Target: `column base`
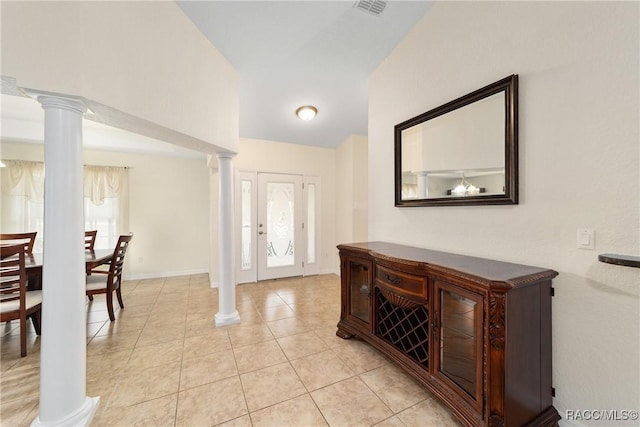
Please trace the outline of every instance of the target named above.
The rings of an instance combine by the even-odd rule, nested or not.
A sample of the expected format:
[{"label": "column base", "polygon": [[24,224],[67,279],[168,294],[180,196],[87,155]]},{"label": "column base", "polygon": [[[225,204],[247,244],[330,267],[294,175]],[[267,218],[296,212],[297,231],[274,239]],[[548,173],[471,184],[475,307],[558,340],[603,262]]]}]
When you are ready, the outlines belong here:
[{"label": "column base", "polygon": [[87,396],[84,403],[80,408],[63,419],[52,422],[42,422],[39,416],[31,423],[31,427],[47,427],[51,426],[60,427],[88,427],[96,412],[100,402],[100,397],[89,397]]},{"label": "column base", "polygon": [[228,314],[223,314],[219,312],[215,315],[215,323],[216,327],[218,327],[230,325],[240,323],[240,317],[237,310],[232,313],[227,315]]}]

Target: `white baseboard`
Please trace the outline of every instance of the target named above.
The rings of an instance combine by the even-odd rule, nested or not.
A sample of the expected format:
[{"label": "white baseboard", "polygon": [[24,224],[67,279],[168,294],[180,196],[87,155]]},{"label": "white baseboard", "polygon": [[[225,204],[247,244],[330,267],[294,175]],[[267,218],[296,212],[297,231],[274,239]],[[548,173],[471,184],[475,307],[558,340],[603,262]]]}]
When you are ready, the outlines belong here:
[{"label": "white baseboard", "polygon": [[160,272],[140,274],[135,274],[123,277],[126,280],[138,280],[159,278],[168,277],[185,276],[203,274],[210,272],[205,269],[198,269],[196,270],[191,270],[168,272]]},{"label": "white baseboard", "polygon": [[[210,272],[205,269],[198,269],[196,270],[191,270],[168,272],[160,272],[140,274],[136,274],[124,276],[124,280],[130,281],[135,280],[139,280],[160,278],[169,277],[184,276],[202,274],[206,274]],[[333,274],[338,276],[340,275],[339,270],[337,273],[331,269],[324,269],[317,274],[324,275]],[[219,282],[217,281],[210,281],[211,288],[219,288]],[[246,282],[249,283],[255,283],[253,282]]]},{"label": "white baseboard", "polygon": [[322,275],[333,274],[339,276],[340,276],[340,273],[339,268],[337,271],[333,269],[329,268],[328,269],[324,269],[318,274]]}]

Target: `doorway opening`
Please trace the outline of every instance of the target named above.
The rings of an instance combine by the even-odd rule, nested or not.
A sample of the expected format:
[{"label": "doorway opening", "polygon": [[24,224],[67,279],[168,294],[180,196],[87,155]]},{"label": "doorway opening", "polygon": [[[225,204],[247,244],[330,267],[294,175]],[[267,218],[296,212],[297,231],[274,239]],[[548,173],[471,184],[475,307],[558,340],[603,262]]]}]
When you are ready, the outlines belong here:
[{"label": "doorway opening", "polygon": [[236,177],[236,202],[237,256],[238,262],[236,267],[237,283],[243,283],[280,278],[318,274],[319,269],[318,258],[319,239],[320,183],[319,177],[290,174],[283,174],[249,171],[238,171]]}]

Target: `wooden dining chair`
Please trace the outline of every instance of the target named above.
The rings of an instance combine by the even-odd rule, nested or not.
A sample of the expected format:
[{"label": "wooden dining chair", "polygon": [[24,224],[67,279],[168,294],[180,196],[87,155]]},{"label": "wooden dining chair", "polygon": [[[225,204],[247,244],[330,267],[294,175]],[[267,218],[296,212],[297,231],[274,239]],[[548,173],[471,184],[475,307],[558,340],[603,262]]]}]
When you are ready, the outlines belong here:
[{"label": "wooden dining chair", "polygon": [[106,294],[107,308],[111,322],[115,320],[113,308],[113,292],[115,291],[121,310],[124,308],[121,291],[121,279],[124,260],[129,243],[134,235],[132,234],[120,236],[113,253],[108,270],[102,270],[98,268],[90,270],[90,274],[86,276],[86,294],[91,300],[94,294]]},{"label": "wooden dining chair", "polygon": [[[97,230],[92,230],[88,231],[85,231],[85,250],[88,251],[94,251],[95,242],[97,234]],[[86,272],[87,276],[91,275],[91,271],[88,267]],[[91,302],[93,300],[93,296],[88,294],[88,298]]]},{"label": "wooden dining chair", "polygon": [[33,254],[33,249],[36,238],[37,232],[29,232],[27,233],[6,233],[0,234],[0,241],[3,246],[20,244],[23,245],[24,251],[29,254]]},{"label": "wooden dining chair", "polygon": [[97,234],[97,230],[91,230],[89,231],[85,231],[85,250],[89,250],[93,251]]},{"label": "wooden dining chair", "polygon": [[20,335],[21,357],[27,356],[26,326],[27,318],[31,318],[36,333],[40,335],[40,324],[42,300],[42,290],[27,291],[27,276],[25,270],[25,252],[23,244],[0,246],[0,322],[4,322],[19,319],[20,323]]}]

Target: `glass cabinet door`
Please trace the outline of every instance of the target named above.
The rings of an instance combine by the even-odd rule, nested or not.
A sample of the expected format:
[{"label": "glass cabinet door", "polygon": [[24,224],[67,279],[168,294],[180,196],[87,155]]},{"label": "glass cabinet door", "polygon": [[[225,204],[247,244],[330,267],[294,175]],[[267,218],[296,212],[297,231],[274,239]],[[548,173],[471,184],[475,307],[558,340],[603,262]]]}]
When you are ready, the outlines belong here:
[{"label": "glass cabinet door", "polygon": [[350,258],[347,265],[349,278],[349,285],[350,303],[349,307],[351,315],[368,324],[370,312],[370,300],[372,277],[372,267],[370,261],[360,260]]},{"label": "glass cabinet door", "polygon": [[479,406],[482,394],[482,361],[483,357],[482,346],[482,296],[462,289],[454,285],[443,282],[435,281],[436,297],[436,317],[437,343],[435,348],[437,361],[437,375],[456,385],[463,391],[462,395]]}]

